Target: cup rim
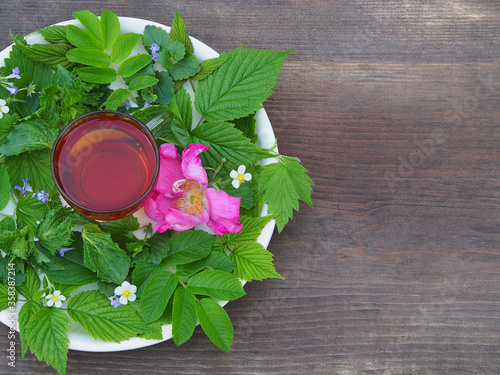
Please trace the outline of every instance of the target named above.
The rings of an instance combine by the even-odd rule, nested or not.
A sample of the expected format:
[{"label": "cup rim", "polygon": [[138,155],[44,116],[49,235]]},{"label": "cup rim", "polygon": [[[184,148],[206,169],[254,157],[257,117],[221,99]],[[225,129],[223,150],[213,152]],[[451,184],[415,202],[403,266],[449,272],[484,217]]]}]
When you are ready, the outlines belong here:
[{"label": "cup rim", "polygon": [[[70,206],[73,206],[96,215],[107,215],[129,210],[139,203],[150,194],[155,187],[159,173],[160,165],[160,157],[159,148],[152,133],[144,123],[135,117],[123,112],[108,110],[99,110],[88,112],[77,117],[64,126],[54,142],[51,153],[51,171],[54,182],[59,192]],[[58,179],[56,178],[54,160],[57,147],[56,146],[67,132],[67,130],[77,122],[87,117],[100,114],[124,117],[140,125],[142,131],[145,132],[152,141],[151,143],[155,152],[156,158],[156,165],[153,178],[151,183],[147,190],[138,198],[128,205],[118,209],[108,210],[98,210],[87,207],[76,202],[68,195],[59,183]]]}]

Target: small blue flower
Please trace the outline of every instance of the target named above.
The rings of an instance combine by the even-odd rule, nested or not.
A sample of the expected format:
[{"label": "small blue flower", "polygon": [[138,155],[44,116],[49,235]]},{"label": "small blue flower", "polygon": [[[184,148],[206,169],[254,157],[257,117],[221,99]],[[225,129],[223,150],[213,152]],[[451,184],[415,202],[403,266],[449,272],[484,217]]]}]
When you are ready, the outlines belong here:
[{"label": "small blue flower", "polygon": [[72,250],[74,249],[70,247],[66,247],[62,246],[60,250],[58,250],[58,252],[61,257],[64,257],[65,252]]},{"label": "small blue flower", "polygon": [[48,193],[43,190],[39,191],[41,192],[35,193],[34,192],[33,197],[40,201],[42,201],[42,203],[47,204],[49,195],[49,193]]},{"label": "small blue flower", "polygon": [[12,74],[8,75],[10,76],[5,77],[5,79],[9,79],[13,78],[20,79],[20,71],[18,67],[14,67],[16,68],[12,69]]},{"label": "small blue flower", "polygon": [[111,305],[115,308],[116,308],[122,305],[119,298],[115,295],[108,298],[111,301]]},{"label": "small blue flower", "polygon": [[25,195],[27,189],[28,179],[22,179],[23,183],[23,187],[22,188],[18,186],[14,186],[14,189],[16,189],[20,191],[20,195],[23,196]]},{"label": "small blue flower", "polygon": [[17,87],[12,84],[14,83],[8,83],[8,87],[5,88],[9,91],[9,92],[11,95],[15,95],[17,93],[18,89]]},{"label": "small blue flower", "polygon": [[157,60],[159,53],[160,48],[157,43],[153,43],[150,48],[152,53],[152,59],[153,61],[157,61]]},{"label": "small blue flower", "polygon": [[147,102],[144,102],[143,105],[143,107],[147,107],[151,106],[151,103]]}]

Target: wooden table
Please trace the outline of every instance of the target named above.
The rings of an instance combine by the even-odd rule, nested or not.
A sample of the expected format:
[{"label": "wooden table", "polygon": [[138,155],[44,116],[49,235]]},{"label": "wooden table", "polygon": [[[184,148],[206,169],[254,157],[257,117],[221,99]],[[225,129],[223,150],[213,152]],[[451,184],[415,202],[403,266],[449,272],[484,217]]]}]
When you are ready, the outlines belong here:
[{"label": "wooden table", "polygon": [[[99,14],[106,6],[119,15],[142,18],[170,25],[176,10],[187,21],[189,33],[220,52],[240,46],[281,50],[296,49],[286,60],[274,94],[265,106],[278,138],[281,153],[301,158],[315,184],[312,208],[304,205],[281,234],[275,234],[268,248],[274,253],[276,269],[287,279],[248,283],[246,297],[225,306],[236,330],[231,355],[220,351],[209,341],[198,326],[192,339],[178,348],[170,341],[134,351],[106,353],[69,352],[68,374],[499,374],[500,366],[500,2],[491,0],[221,1],[113,1],[13,0],[2,2],[0,20],[1,49],[9,45],[8,31],[25,34],[48,25],[72,18],[72,10],[88,9]],[[11,370],[4,355],[0,358],[0,374],[51,374],[55,373],[30,353]],[[0,351],[7,350],[7,327],[0,327]]]}]

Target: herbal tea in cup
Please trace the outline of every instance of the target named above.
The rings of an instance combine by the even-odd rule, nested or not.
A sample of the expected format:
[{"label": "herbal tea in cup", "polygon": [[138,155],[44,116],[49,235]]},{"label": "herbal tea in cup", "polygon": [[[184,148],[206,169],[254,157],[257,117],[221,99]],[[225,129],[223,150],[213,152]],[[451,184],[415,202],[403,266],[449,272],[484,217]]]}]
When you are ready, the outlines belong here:
[{"label": "herbal tea in cup", "polygon": [[159,170],[159,152],[155,139],[146,125],[129,115],[113,111],[97,111],[80,116],[68,124],[59,135],[52,150],[51,167],[54,180],[61,194],[68,204],[83,215],[100,220],[115,220],[131,214],[140,208],[153,190]]}]

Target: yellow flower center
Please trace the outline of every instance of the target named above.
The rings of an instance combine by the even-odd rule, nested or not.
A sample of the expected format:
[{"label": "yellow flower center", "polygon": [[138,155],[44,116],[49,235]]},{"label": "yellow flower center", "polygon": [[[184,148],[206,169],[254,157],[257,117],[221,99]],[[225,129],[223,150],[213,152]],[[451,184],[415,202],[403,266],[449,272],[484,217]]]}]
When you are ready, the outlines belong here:
[{"label": "yellow flower center", "polygon": [[55,296],[51,298],[53,299],[52,300],[55,302],[57,302],[58,298],[59,297]]},{"label": "yellow flower center", "polygon": [[128,298],[130,295],[131,294],[129,290],[125,290],[123,293],[124,296]]},{"label": "yellow flower center", "polygon": [[238,175],[237,179],[241,182],[245,181],[244,180],[244,175],[240,174],[241,175]]},{"label": "yellow flower center", "polygon": [[179,210],[190,215],[199,215],[205,207],[204,187],[200,184],[193,180],[187,180],[178,188],[184,193],[179,197],[174,200],[174,206]]}]

